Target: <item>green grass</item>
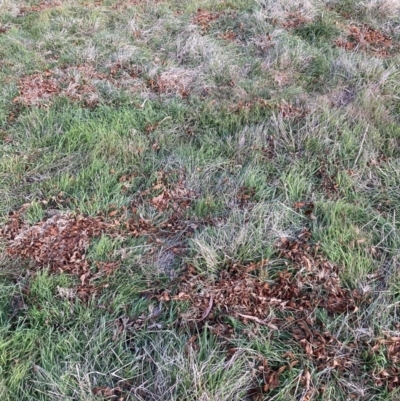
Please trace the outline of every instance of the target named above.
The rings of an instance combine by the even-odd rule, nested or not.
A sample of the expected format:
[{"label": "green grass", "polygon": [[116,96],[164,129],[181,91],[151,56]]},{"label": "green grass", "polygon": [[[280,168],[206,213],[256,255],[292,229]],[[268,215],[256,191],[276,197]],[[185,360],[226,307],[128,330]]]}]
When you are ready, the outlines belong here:
[{"label": "green grass", "polygon": [[[86,302],[77,293],[82,277],[52,271],[51,264],[38,268],[33,261],[9,256],[6,237],[0,243],[0,400],[94,400],[105,399],[144,400],[366,400],[397,401],[400,390],[377,378],[395,365],[383,338],[400,337],[399,316],[400,185],[399,40],[400,8],[396,0],[342,1],[231,0],[100,1],[67,0],[61,3],[24,0],[0,2],[0,228],[6,226],[11,213],[23,207],[21,218],[28,226],[47,220],[54,212],[90,216],[102,215],[121,222],[121,229],[95,237],[86,251],[93,284],[100,289]],[[253,274],[270,285],[284,268],[296,270],[292,260],[278,253],[276,245],[282,237],[296,238],[304,227],[312,234],[309,242],[324,261],[337,265],[342,289],[360,294],[357,310],[333,314],[320,307],[306,312],[316,337],[328,332],[337,339],[329,358],[345,358],[348,364],[344,370],[311,358],[285,325],[276,330],[214,308],[211,312],[231,331],[221,334],[210,317],[196,323],[192,319],[194,305],[189,301],[159,299],[165,289],[178,296],[182,279],[190,267],[210,285],[217,285],[220,275],[233,267],[269,260],[259,272]],[[369,26],[393,39],[387,55],[379,53],[381,44],[347,50],[336,43],[347,36],[349,26]],[[297,312],[268,307],[265,318],[299,320]],[[152,226],[133,235],[123,224],[136,219],[144,219]],[[101,272],[101,262],[118,262],[119,268],[109,276]],[[195,24],[199,8],[219,17]],[[281,367],[278,384],[259,391]],[[314,204],[311,216],[295,205],[303,202]],[[156,200],[164,192],[173,198],[162,207]],[[57,87],[53,94],[37,95],[52,83]],[[304,263],[296,277],[309,274]]]}]

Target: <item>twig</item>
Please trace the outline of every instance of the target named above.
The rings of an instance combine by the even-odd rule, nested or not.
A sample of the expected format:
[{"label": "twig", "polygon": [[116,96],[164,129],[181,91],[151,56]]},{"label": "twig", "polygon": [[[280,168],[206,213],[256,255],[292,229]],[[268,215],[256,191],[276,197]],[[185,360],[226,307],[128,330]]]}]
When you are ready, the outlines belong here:
[{"label": "twig", "polygon": [[197,320],[199,322],[205,319],[209,314],[212,308],[213,304],[213,296],[211,295],[210,297],[209,304],[207,308],[204,312],[201,318]]},{"label": "twig", "polygon": [[238,313],[236,314],[248,320],[251,320],[261,325],[265,325],[274,330],[278,330],[278,327],[275,325],[271,323],[264,320],[262,320],[254,316]]}]

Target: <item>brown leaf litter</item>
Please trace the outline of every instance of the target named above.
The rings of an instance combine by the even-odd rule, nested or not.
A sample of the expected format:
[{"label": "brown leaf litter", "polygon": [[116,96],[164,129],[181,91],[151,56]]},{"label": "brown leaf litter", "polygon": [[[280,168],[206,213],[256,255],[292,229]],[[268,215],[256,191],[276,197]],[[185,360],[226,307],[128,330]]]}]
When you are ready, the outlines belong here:
[{"label": "brown leaf litter", "polygon": [[61,92],[61,90],[57,81],[53,76],[51,72],[46,72],[43,74],[38,73],[32,75],[26,76],[20,79],[18,86],[20,95],[13,100],[16,103],[21,103],[25,105],[37,105],[41,103],[50,99]]},{"label": "brown leaf litter", "polygon": [[0,237],[6,241],[6,251],[9,256],[32,260],[37,268],[49,267],[53,272],[73,274],[80,278],[81,284],[77,291],[81,298],[86,299],[96,290],[90,281],[102,276],[111,274],[119,265],[115,262],[97,262],[98,273],[94,273],[90,268],[90,263],[86,258],[86,251],[90,244],[91,239],[113,229],[112,223],[106,223],[102,217],[88,217],[66,213],[58,213],[47,219],[32,226],[23,223],[21,213],[15,212],[10,215],[9,222],[0,230]]},{"label": "brown leaf litter", "polygon": [[[166,171],[162,170],[157,172],[157,177],[156,181],[152,187],[137,194],[138,198],[132,205],[135,209],[139,203],[142,203],[149,200],[153,206],[160,211],[170,210],[181,213],[191,205],[196,194],[188,188],[185,183],[185,172],[182,170],[174,170]],[[172,178],[173,175],[177,175],[177,179]]]},{"label": "brown leaf litter", "polygon": [[118,401],[127,401],[131,399],[133,395],[144,396],[148,395],[144,391],[140,391],[140,389],[136,389],[128,380],[119,380],[118,385],[110,387],[111,386],[99,386],[93,387],[91,391],[93,395],[97,400]]},{"label": "brown leaf litter", "polygon": [[249,205],[249,203],[253,200],[256,193],[256,188],[254,187],[245,186],[241,186],[238,191],[236,196],[238,204],[240,208],[243,208]]},{"label": "brown leaf litter", "polygon": [[327,167],[326,163],[322,160],[320,160],[320,168],[316,171],[315,175],[320,181],[320,185],[323,189],[328,198],[333,199],[337,198],[339,194],[340,190],[339,185],[337,182],[337,173],[331,174],[327,171]]},{"label": "brown leaf litter", "polygon": [[275,47],[275,42],[270,34],[264,34],[262,35],[258,35],[254,37],[252,41],[255,46],[256,47],[259,54],[262,55],[270,50],[270,49]]},{"label": "brown leaf litter", "polygon": [[394,336],[386,334],[384,338],[377,339],[370,349],[370,355],[379,354],[383,351],[388,362],[385,367],[373,373],[373,380],[378,387],[385,386],[390,391],[400,387],[400,335]]},{"label": "brown leaf litter", "polygon": [[[159,296],[160,300],[190,300],[192,307],[192,320],[204,319],[205,310],[209,322],[219,322],[219,318],[230,315],[244,321],[254,321],[259,324],[270,325],[281,324],[273,319],[269,320],[269,313],[271,309],[302,314],[306,312],[310,313],[317,308],[325,309],[329,314],[346,312],[356,310],[356,294],[341,287],[340,280],[338,276],[339,267],[323,258],[317,246],[311,245],[308,241],[310,233],[304,229],[297,240],[281,239],[277,244],[278,256],[288,261],[289,268],[278,273],[273,282],[264,281],[251,273],[264,268],[268,261],[262,261],[248,265],[234,264],[221,272],[215,281],[211,282],[204,277],[197,274],[193,267],[189,265],[187,273],[181,279],[178,292],[173,296],[168,290]],[[209,311],[211,302],[213,306]]]},{"label": "brown leaf litter", "polygon": [[[192,234],[197,225],[184,219],[184,213],[187,207],[191,204],[194,194],[185,187],[184,180],[184,173],[181,169],[167,172],[160,171],[154,186],[148,190],[142,192],[140,201],[152,204],[156,209],[162,212],[169,212],[168,217],[162,222],[155,223],[138,216],[136,207],[134,205],[129,215],[127,208],[116,209],[111,204],[108,212],[92,217],[69,213],[63,213],[56,209],[50,209],[51,213],[46,213],[46,218],[34,225],[27,224],[24,220],[24,214],[30,204],[23,205],[22,209],[10,213],[8,221],[0,230],[0,239],[4,239],[7,254],[11,257],[31,260],[36,268],[49,267],[52,272],[72,274],[80,278],[81,284],[77,291],[81,298],[86,299],[98,289],[92,284],[96,279],[111,275],[118,268],[119,262],[111,261],[91,263],[86,259],[86,252],[93,238],[98,237],[104,234],[110,236],[143,236],[157,248],[164,246],[164,242],[168,244],[171,252],[175,255],[180,255],[186,237]],[[50,204],[64,202],[58,195]],[[169,241],[179,235],[179,241],[172,246]],[[129,175],[121,176],[121,181],[128,180]],[[43,201],[44,205],[48,206],[49,202]],[[171,178],[172,173],[177,182]]]},{"label": "brown leaf litter", "polygon": [[18,14],[19,16],[23,16],[28,13],[35,12],[40,12],[51,9],[54,9],[62,6],[62,1],[47,0],[45,1],[41,1],[38,5],[30,6],[23,6],[19,8],[19,12]]},{"label": "brown leaf litter", "polygon": [[99,73],[92,65],[88,64],[55,69],[22,77],[18,82],[19,95],[13,101],[26,106],[48,105],[55,95],[67,97],[72,100],[84,103],[88,107],[93,107],[99,102],[99,94],[95,84],[98,82],[106,82],[117,87],[125,87],[135,90],[141,90],[144,83],[138,87],[138,76],[141,72],[140,68],[124,66],[120,63],[114,63],[110,68],[110,74]]},{"label": "brown leaf litter", "polygon": [[213,12],[199,8],[196,13],[193,17],[192,19],[192,23],[199,26],[203,32],[208,32],[211,26],[212,22],[213,22],[219,19],[223,14],[222,12]]},{"label": "brown leaf litter", "polygon": [[183,68],[171,68],[163,72],[154,80],[151,80],[151,84],[154,90],[160,93],[179,95],[184,98],[188,96],[192,88],[192,84],[193,84],[198,74],[198,70],[190,70]]},{"label": "brown leaf litter", "polygon": [[281,24],[284,28],[289,29],[294,29],[307,23],[311,21],[310,20],[299,13],[289,13],[286,18]]},{"label": "brown leaf litter", "polygon": [[283,119],[296,119],[303,118],[308,112],[307,110],[297,107],[285,101],[283,101],[279,104],[278,108],[279,112]]},{"label": "brown leaf litter", "polygon": [[380,57],[388,57],[392,48],[392,39],[388,36],[377,30],[367,25],[360,26],[350,25],[347,30],[347,38],[343,39],[343,38],[335,40],[335,46],[343,48],[347,50],[356,50],[358,49],[369,52]]},{"label": "brown leaf litter", "polygon": [[[343,288],[339,276],[339,266],[325,259],[317,244],[310,243],[311,232],[304,228],[295,239],[283,238],[276,243],[277,257],[284,261],[285,267],[278,271],[271,280],[262,279],[259,272],[267,272],[268,259],[246,264],[232,263],[220,272],[214,281],[198,274],[193,266],[188,265],[186,273],[174,285],[174,290],[167,289],[155,297],[161,302],[178,301],[189,301],[190,308],[180,316],[180,322],[196,326],[208,325],[214,333],[225,338],[233,336],[233,330],[226,321],[227,317],[238,319],[244,324],[249,323],[265,326],[272,331],[286,331],[294,342],[303,349],[304,357],[310,360],[319,371],[330,370],[343,371],[354,369],[354,364],[351,355],[355,352],[352,344],[344,345],[331,333],[316,322],[315,313],[316,309],[323,309],[330,315],[357,311],[357,305],[361,300],[361,296],[358,292]],[[293,359],[286,365],[271,370],[267,363],[263,363],[261,393],[268,392],[279,385],[279,374],[299,362]],[[309,210],[310,203],[305,203],[298,206]]]}]

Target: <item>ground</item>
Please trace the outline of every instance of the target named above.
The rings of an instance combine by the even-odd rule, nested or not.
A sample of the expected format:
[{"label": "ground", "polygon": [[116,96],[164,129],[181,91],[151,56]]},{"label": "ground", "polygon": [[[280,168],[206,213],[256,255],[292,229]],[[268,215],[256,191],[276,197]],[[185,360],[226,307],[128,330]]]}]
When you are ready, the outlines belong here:
[{"label": "ground", "polygon": [[400,204],[400,3],[396,0],[64,0],[1,0],[0,15],[0,400],[161,400],[229,401],[234,400],[365,400],[396,401],[400,400],[400,223],[397,217]]}]

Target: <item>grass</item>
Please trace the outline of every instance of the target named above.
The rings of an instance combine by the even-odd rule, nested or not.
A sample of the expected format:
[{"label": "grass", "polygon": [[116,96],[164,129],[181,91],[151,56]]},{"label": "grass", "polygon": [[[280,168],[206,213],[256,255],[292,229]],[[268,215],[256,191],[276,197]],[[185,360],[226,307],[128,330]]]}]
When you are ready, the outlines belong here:
[{"label": "grass", "polygon": [[[338,1],[206,0],[164,1],[70,0],[61,1],[3,0],[0,4],[0,307],[0,396],[2,400],[305,400],[370,400],[395,401],[400,398],[399,345],[400,153],[399,5],[396,0]],[[8,233],[13,213],[19,217],[22,230],[50,219],[55,214],[100,217],[113,226],[92,237],[84,251],[90,278],[54,269],[51,259],[41,264],[9,252],[15,237]],[[273,288],[286,271],[300,295],[280,295],[280,302],[296,301],[294,307],[269,302],[260,313],[256,298],[235,281],[242,294],[223,307],[218,295],[224,280],[236,280],[235,271],[248,271],[244,283],[262,283]],[[347,310],[331,310],[320,305],[334,293],[350,302]],[[279,248],[283,237],[292,241],[290,251]],[[317,277],[329,265],[329,278]],[[368,32],[360,39],[355,26]],[[239,304],[249,297],[250,305]]]}]

